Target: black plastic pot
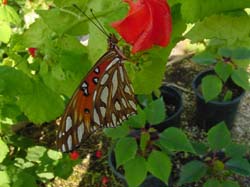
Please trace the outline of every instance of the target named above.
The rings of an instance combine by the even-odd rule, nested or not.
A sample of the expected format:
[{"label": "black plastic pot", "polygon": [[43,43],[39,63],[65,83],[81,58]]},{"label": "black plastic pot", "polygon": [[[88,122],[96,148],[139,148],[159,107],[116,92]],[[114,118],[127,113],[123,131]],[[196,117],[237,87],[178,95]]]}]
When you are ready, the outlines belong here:
[{"label": "black plastic pot", "polygon": [[196,112],[196,117],[198,125],[206,130],[208,130],[212,127],[218,123],[224,120],[230,130],[231,129],[233,125],[233,123],[237,109],[241,99],[244,94],[244,90],[236,85],[231,81],[228,83],[233,87],[239,89],[239,91],[240,95],[238,97],[234,98],[230,101],[223,102],[217,101],[210,101],[206,103],[198,88],[201,83],[203,77],[210,74],[215,74],[214,70],[210,69],[202,72],[197,75],[193,81],[192,86],[196,96],[196,107],[197,105]]},{"label": "black plastic pot", "polygon": [[[167,112],[167,117],[165,121],[159,124],[154,126],[159,132],[161,132],[167,128],[173,126],[178,127],[180,123],[180,117],[183,110],[183,106],[182,97],[179,91],[173,87],[169,86],[162,86],[160,89],[161,93],[161,97],[162,96],[165,103],[166,108]],[[173,109],[168,109],[171,108]]]},{"label": "black plastic pot", "polygon": [[[126,181],[125,176],[118,171],[116,170],[116,166],[114,154],[113,150],[111,149],[108,154],[108,163],[111,170],[114,174],[124,185],[124,186],[128,186]],[[167,185],[163,182],[157,178],[151,175],[148,175],[144,182],[139,186],[142,187],[167,187]]]}]

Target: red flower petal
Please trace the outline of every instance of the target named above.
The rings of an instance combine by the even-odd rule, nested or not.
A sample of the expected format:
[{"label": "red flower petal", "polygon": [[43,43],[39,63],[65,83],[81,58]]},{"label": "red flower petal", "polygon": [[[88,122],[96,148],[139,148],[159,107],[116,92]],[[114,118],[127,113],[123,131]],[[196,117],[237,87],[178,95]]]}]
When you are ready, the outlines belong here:
[{"label": "red flower petal", "polygon": [[123,20],[112,23],[112,27],[116,29],[118,33],[122,36],[125,41],[131,44],[134,44],[139,36],[143,31],[147,24],[149,18],[145,4],[142,3],[141,0],[135,3],[134,3],[130,0],[125,1],[128,2],[130,6],[130,10],[128,16],[124,19]]},{"label": "red flower petal", "polygon": [[73,160],[77,160],[79,157],[79,153],[76,151],[72,151],[74,152],[69,153],[69,155],[72,161]]},{"label": "red flower petal", "polygon": [[95,153],[96,158],[98,158],[98,159],[102,157],[102,151],[101,150],[97,150]]},{"label": "red flower petal", "polygon": [[35,57],[36,52],[37,48],[28,48],[29,54],[33,57]]},{"label": "red flower petal", "polygon": [[154,45],[166,46],[170,40],[170,36],[172,28],[170,9],[166,1],[167,0],[138,0],[136,3],[131,0],[124,0],[129,4],[130,8],[128,15],[123,20],[112,23],[112,25],[122,37],[125,41],[133,45],[132,51],[133,53],[151,48]]}]

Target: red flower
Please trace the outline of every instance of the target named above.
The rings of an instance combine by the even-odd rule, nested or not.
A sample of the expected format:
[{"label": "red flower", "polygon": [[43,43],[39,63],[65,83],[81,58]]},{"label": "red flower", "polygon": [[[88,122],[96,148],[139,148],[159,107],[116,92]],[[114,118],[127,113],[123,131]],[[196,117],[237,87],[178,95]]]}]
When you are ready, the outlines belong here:
[{"label": "red flower", "polygon": [[69,153],[69,155],[72,161],[73,160],[77,160],[79,157],[79,153],[76,151],[72,151],[74,152]]},{"label": "red flower", "polygon": [[35,57],[36,52],[37,48],[28,48],[29,54],[33,57]]},{"label": "red flower", "polygon": [[102,157],[102,151],[101,150],[97,150],[95,153],[95,157],[99,159],[100,158]]},{"label": "red flower", "polygon": [[103,176],[101,181],[102,185],[106,186],[109,180],[107,176]]},{"label": "red flower", "polygon": [[2,1],[3,5],[7,5],[8,1],[9,0],[4,0]]},{"label": "red flower", "polygon": [[133,45],[132,52],[134,53],[151,48],[154,45],[166,46],[170,40],[170,36],[172,29],[172,23],[171,18],[170,9],[166,1],[167,0],[138,0],[137,2],[133,2],[133,0],[123,0],[128,3],[130,7],[127,17],[122,20],[112,23],[112,27],[116,29],[116,30],[122,37],[125,41]]}]

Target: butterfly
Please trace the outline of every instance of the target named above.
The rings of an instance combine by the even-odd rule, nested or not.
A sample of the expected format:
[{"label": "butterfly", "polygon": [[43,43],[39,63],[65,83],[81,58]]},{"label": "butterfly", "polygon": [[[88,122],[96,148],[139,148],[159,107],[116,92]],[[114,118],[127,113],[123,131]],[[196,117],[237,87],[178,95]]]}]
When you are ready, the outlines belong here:
[{"label": "butterfly", "polygon": [[87,138],[93,132],[100,128],[107,127],[115,127],[125,120],[136,113],[136,102],[133,89],[124,66],[123,62],[126,58],[117,45],[118,41],[114,34],[110,34],[108,37],[108,51],[99,59],[77,88],[68,104],[61,120],[57,136],[57,144],[59,149],[63,152],[68,152],[78,147],[83,139]]}]

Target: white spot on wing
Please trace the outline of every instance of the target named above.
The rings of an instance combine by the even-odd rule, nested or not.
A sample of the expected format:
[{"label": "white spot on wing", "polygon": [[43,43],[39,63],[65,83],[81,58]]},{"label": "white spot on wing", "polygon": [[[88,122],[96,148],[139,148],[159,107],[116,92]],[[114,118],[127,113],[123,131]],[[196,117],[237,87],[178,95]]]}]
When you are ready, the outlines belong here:
[{"label": "white spot on wing", "polygon": [[91,127],[91,131],[95,131],[97,129],[95,125],[92,125]]},{"label": "white spot on wing", "polygon": [[87,88],[88,86],[86,82],[85,81],[82,85],[82,88]]},{"label": "white spot on wing", "polygon": [[106,70],[110,69],[113,65],[119,61],[119,58],[115,58],[106,68],[105,70]]},{"label": "white spot on wing", "polygon": [[106,109],[104,107],[100,107],[100,110],[103,117],[105,117]]},{"label": "white spot on wing", "polygon": [[94,71],[96,72],[94,73],[99,73],[100,71],[101,70],[97,67],[97,69],[96,67]]},{"label": "white spot on wing", "polygon": [[62,152],[65,152],[66,150],[65,145],[63,143],[61,148]]},{"label": "white spot on wing", "polygon": [[117,121],[116,117],[114,113],[112,113],[112,121],[114,125],[115,123],[116,125]]},{"label": "white spot on wing", "polygon": [[131,94],[129,87],[126,85],[124,90],[125,90],[126,93]]},{"label": "white spot on wing", "polygon": [[105,87],[102,92],[101,95],[101,100],[106,104],[107,104],[108,96],[108,87]]},{"label": "white spot on wing", "polygon": [[65,131],[67,132],[72,126],[72,120],[70,116],[67,116],[66,121],[66,127]]},{"label": "white spot on wing", "polygon": [[68,148],[70,151],[72,148],[72,136],[70,134],[67,140]]},{"label": "white spot on wing", "polygon": [[93,117],[95,122],[99,125],[100,125],[100,121],[99,116],[95,108],[94,110],[94,116]]},{"label": "white spot on wing", "polygon": [[125,106],[123,107],[127,107],[127,104],[124,98],[121,99],[123,105]]},{"label": "white spot on wing", "polygon": [[62,137],[62,133],[61,130],[58,134],[58,138],[61,138]]},{"label": "white spot on wing", "polygon": [[105,73],[101,79],[101,85],[104,85],[108,79],[109,78],[109,74]]},{"label": "white spot on wing", "polygon": [[115,104],[115,109],[117,110],[121,110],[121,107],[118,101],[116,101]]},{"label": "white spot on wing", "polygon": [[96,90],[93,95],[93,101],[95,101],[96,97]]},{"label": "white spot on wing", "polygon": [[112,91],[112,96],[113,98],[117,90],[118,86],[117,72],[118,71],[115,71],[112,78],[112,84],[113,82],[112,86],[113,84]]},{"label": "white spot on wing", "polygon": [[135,111],[137,109],[136,107],[136,104],[133,102],[135,101],[129,100],[129,103]]},{"label": "white spot on wing", "polygon": [[84,126],[83,121],[78,128],[77,130],[78,142],[80,143],[82,139],[84,132]]},{"label": "white spot on wing", "polygon": [[122,66],[119,66],[120,74],[122,82],[124,82],[124,75]]}]

